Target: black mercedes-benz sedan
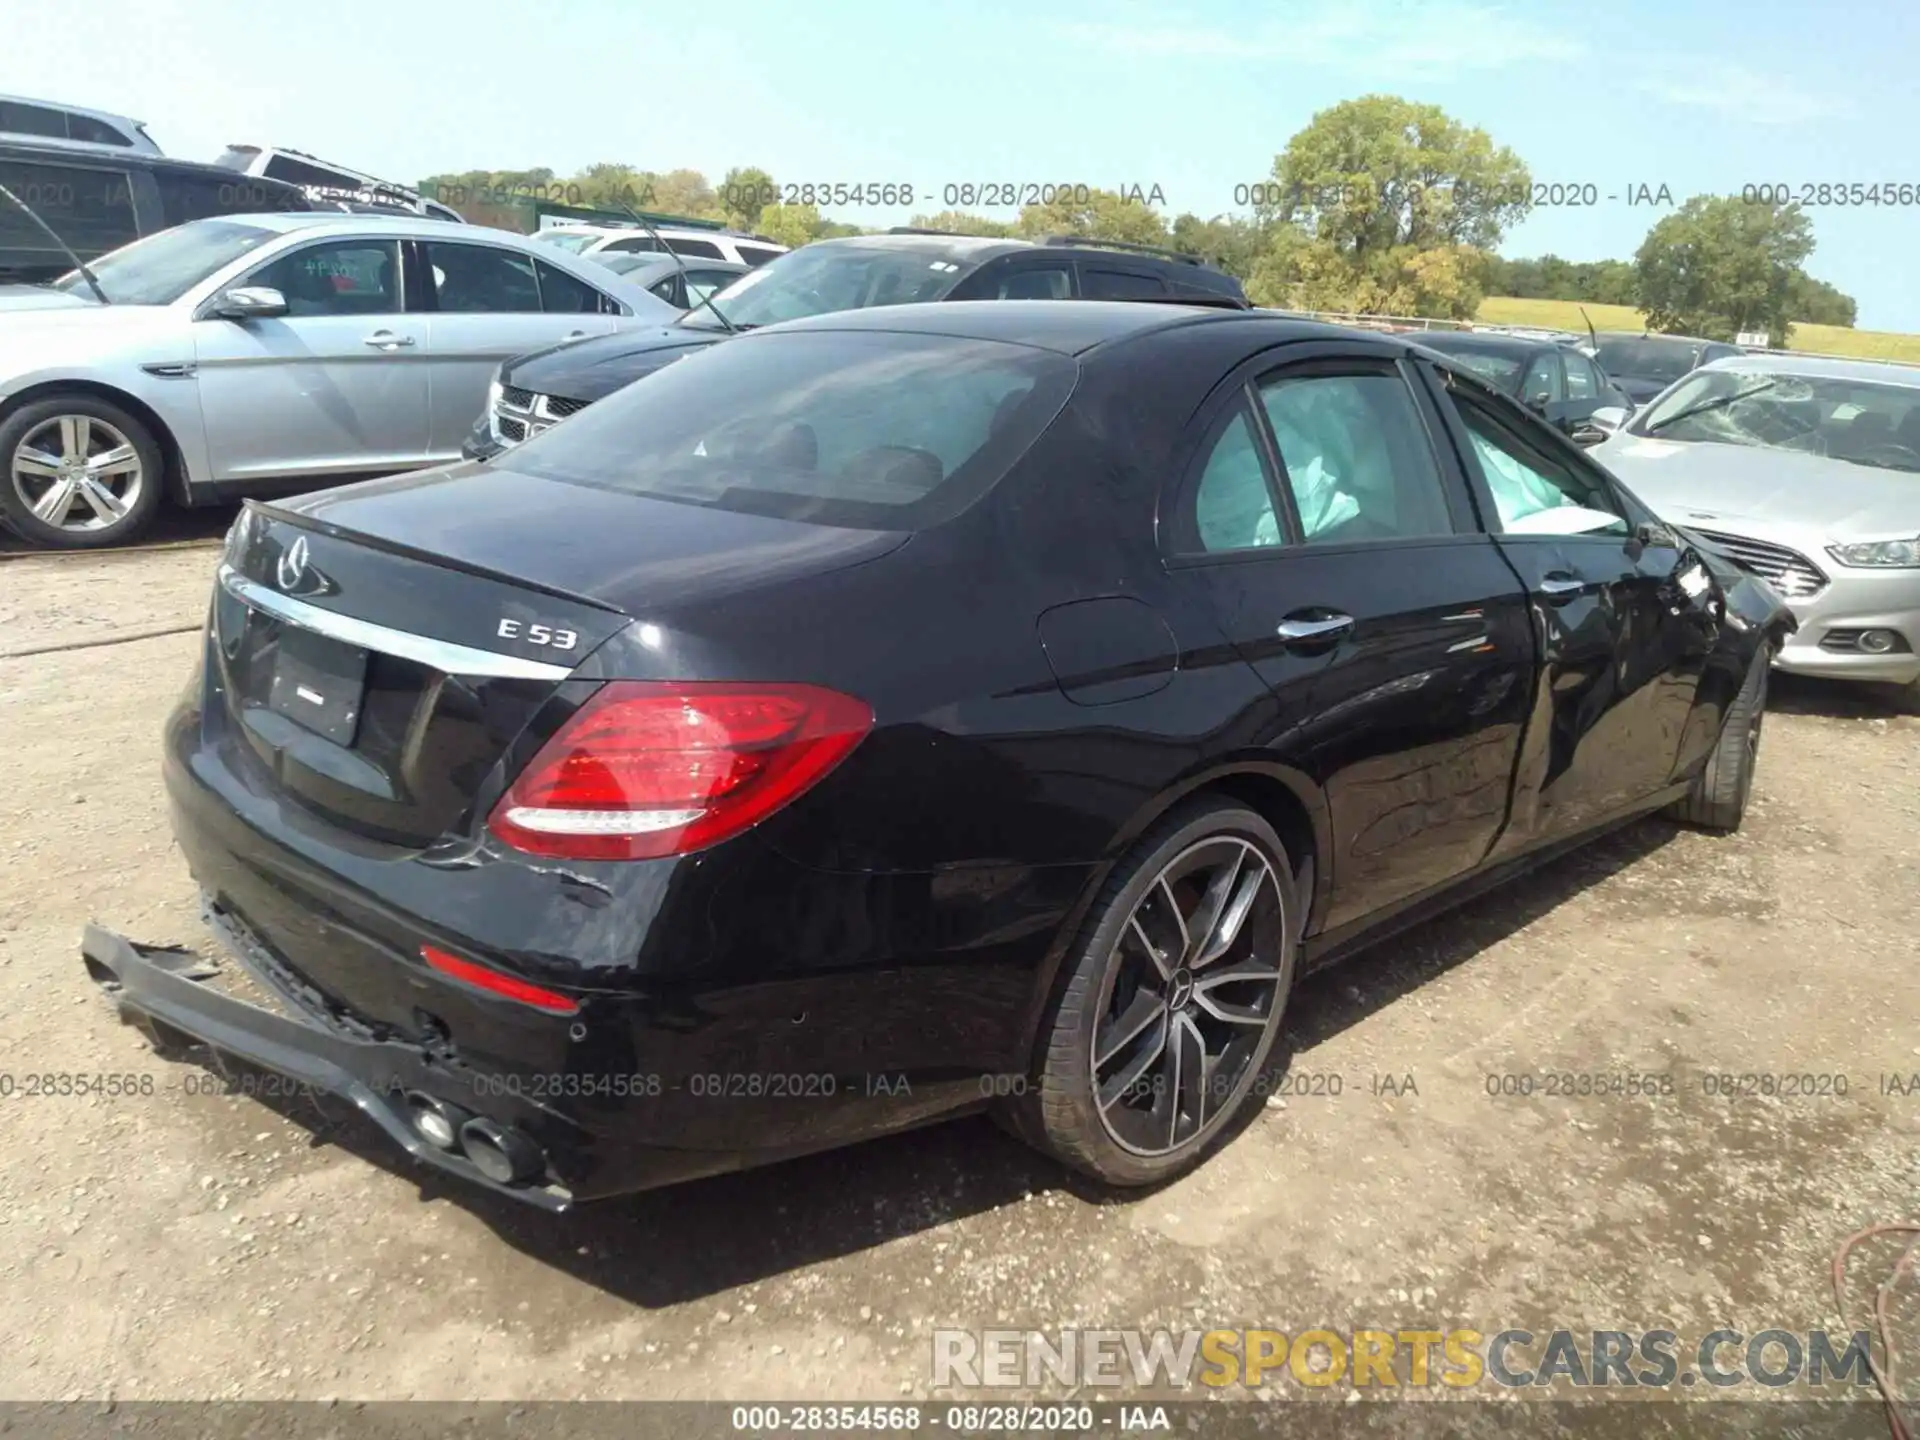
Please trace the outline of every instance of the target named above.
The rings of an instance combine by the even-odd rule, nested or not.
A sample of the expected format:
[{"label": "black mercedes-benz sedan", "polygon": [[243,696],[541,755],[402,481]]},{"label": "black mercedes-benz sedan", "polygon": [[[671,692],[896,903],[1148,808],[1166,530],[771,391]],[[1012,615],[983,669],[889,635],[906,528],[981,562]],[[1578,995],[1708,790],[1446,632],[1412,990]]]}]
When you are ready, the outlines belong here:
[{"label": "black mercedes-benz sedan", "polygon": [[198,666],[163,735],[173,828],[219,937],[280,1010],[228,995],[181,956],[90,929],[84,958],[131,1022],[345,1095],[419,1159],[550,1208],[852,1142],[988,1105],[1059,1160],[1118,1186],[1153,1184],[1197,1164],[1252,1112],[1298,976],[1630,818],[1661,808],[1722,831],[1739,826],[1754,771],[1770,654],[1793,622],[1770,589],[1663,523],[1568,439],[1495,390],[1395,339],[1257,315],[1158,304],[933,304],[835,314],[758,331],[669,367],[499,458],[248,507],[227,539]]},{"label": "black mercedes-benz sedan", "polygon": [[940,301],[1080,299],[1171,301],[1243,309],[1249,305],[1238,279],[1192,254],[1073,236],[1057,236],[1041,241],[901,228],[892,232],[820,241],[781,255],[729,285],[670,325],[582,339],[510,359],[501,365],[489,389],[486,405],[461,449],[465,459],[489,459],[640,378],[728,337],[772,324],[843,310]]},{"label": "black mercedes-benz sedan", "polygon": [[1602,442],[1611,431],[1588,423],[1596,411],[1614,409],[1631,414],[1636,403],[1601,366],[1575,346],[1561,341],[1496,332],[1434,332],[1419,332],[1418,343],[1453,360],[1586,445]]}]

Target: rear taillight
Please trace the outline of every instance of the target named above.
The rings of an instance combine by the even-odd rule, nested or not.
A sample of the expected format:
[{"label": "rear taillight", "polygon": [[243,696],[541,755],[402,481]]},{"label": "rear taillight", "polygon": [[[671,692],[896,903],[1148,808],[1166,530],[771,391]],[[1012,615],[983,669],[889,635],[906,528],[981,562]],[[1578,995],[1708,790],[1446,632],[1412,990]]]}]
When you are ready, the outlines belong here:
[{"label": "rear taillight", "polygon": [[642,859],[681,854],[717,843],[756,824],[816,783],[854,748],[873,725],[867,704],[833,691],[801,684],[621,681],[607,684],[546,743],[495,807],[488,822],[493,835],[517,849],[545,856],[576,859]]}]

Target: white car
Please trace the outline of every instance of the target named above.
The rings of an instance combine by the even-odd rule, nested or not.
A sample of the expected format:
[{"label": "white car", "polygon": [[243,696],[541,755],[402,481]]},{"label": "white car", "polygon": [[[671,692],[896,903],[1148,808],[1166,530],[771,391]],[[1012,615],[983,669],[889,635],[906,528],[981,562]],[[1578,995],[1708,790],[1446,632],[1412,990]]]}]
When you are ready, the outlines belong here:
[{"label": "white car", "polygon": [[455,460],[500,361],[557,343],[673,321],[679,310],[600,266],[507,232],[412,217],[314,213],[222,217],[177,226],[114,251],[90,267],[109,303],[77,272],[40,291],[14,291],[0,311],[0,519],[31,542],[64,549],[124,543],[148,525],[165,497],[187,506],[326,485]]},{"label": "white car", "polygon": [[718,260],[757,267],[785,253],[791,248],[768,239],[715,226],[687,226],[659,223],[652,234],[639,225],[623,226],[551,225],[534,232],[534,240],[596,260],[624,252],[661,253],[662,241],[670,251],[691,261]]},{"label": "white car", "polygon": [[1894,685],[1904,702],[1920,710],[1920,367],[1794,355],[1744,355],[1715,360],[1677,380],[1591,453],[1669,522],[1687,528],[1773,584],[1800,625],[1776,657],[1777,668],[1803,674]]}]

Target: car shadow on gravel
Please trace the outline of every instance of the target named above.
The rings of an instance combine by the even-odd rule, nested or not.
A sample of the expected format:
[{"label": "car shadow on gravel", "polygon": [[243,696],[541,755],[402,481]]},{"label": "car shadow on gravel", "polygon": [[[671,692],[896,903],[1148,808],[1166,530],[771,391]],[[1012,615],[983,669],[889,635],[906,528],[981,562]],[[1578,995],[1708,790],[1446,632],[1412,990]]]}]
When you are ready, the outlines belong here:
[{"label": "car shadow on gravel", "polygon": [[[864,1251],[1053,1190],[1091,1204],[1129,1204],[1152,1191],[1112,1191],[1054,1164],[977,1115],[839,1150],[591,1205],[559,1216],[475,1188],[410,1160],[370,1123],[338,1102],[272,1098],[261,1101],[313,1134],[312,1146],[333,1145],[418,1185],[420,1201],[448,1200],[476,1216],[509,1245],[554,1270],[644,1309],[674,1305]],[[1678,827],[1652,818],[1631,825],[1453,911],[1302,981],[1292,1000],[1276,1071],[1295,1053],[1322,1043],[1505,938],[1596,883],[1648,856],[1672,838]],[[1253,1104],[1239,1126],[1256,1121],[1262,1108]]]},{"label": "car shadow on gravel", "polygon": [[1840,719],[1895,719],[1903,714],[1891,686],[1841,681],[1792,674],[1776,670],[1769,679],[1768,712]]}]

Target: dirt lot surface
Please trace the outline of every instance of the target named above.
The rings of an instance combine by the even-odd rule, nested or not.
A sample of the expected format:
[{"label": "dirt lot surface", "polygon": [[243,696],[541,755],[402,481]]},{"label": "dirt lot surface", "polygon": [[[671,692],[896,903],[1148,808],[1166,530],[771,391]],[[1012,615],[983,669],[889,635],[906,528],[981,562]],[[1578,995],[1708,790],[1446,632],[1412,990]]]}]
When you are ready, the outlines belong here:
[{"label": "dirt lot surface", "polygon": [[[206,1071],[155,1057],[83,978],[77,940],[92,917],[140,941],[202,944],[193,890],[167,829],[155,764],[160,719],[188,674],[190,634],[21,656],[20,651],[198,622],[214,552],[0,562],[0,1070],[150,1075],[151,1096],[0,1098],[0,1397],[867,1398],[928,1395],[934,1327],[1133,1327],[1671,1328],[1680,1332],[1836,1327],[1827,1265],[1841,1236],[1920,1209],[1920,1097],[1888,1092],[1883,1076],[1920,1073],[1920,719],[1897,717],[1836,687],[1778,684],[1747,829],[1725,840],[1645,821],[1302,988],[1289,1019],[1295,1085],[1322,1090],[1274,1100],[1235,1144],[1191,1178],[1152,1195],[1118,1201],[1083,1188],[985,1123],[971,1120],[773,1170],[699,1183],[558,1219],[459,1190],[415,1169],[358,1120],[186,1088]],[[1554,1072],[1672,1074],[1672,1096],[1489,1096],[1501,1076]],[[1710,1096],[1705,1075],[1843,1076],[1844,1097]]]}]

